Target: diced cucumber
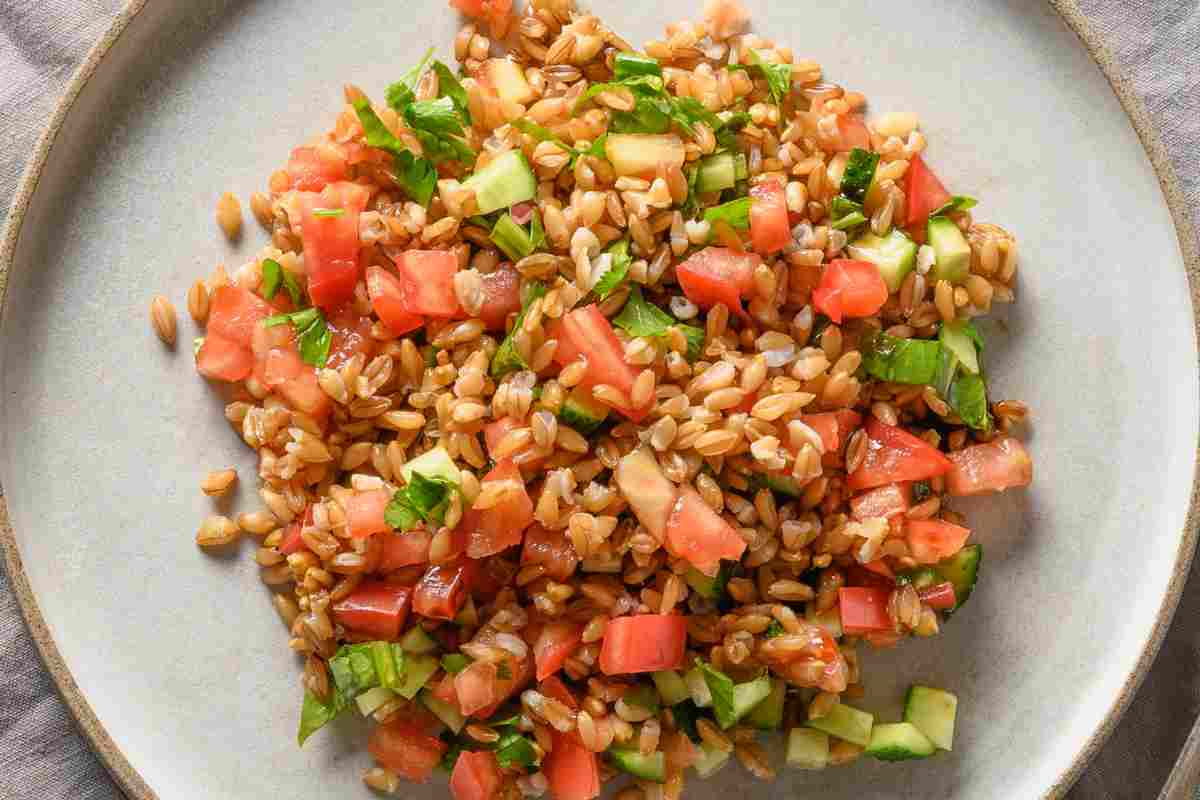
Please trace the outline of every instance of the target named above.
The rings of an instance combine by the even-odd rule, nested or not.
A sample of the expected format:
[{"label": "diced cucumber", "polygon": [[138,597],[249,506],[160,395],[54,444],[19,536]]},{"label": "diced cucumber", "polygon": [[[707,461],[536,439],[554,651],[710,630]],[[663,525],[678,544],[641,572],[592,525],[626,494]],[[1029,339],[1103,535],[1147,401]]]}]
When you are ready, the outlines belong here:
[{"label": "diced cucumber", "polygon": [[836,607],[823,611],[817,611],[815,604],[808,604],[805,615],[806,620],[822,627],[835,639],[840,639],[843,635],[840,613]]},{"label": "diced cucumber", "polygon": [[939,332],[939,341],[957,357],[959,363],[969,373],[977,375],[980,371],[977,346],[975,341],[968,331],[969,320],[956,320],[943,324]]},{"label": "diced cucumber", "polygon": [[413,699],[430,678],[439,668],[439,660],[431,655],[412,655],[406,656],[405,663],[405,669],[402,682],[396,693],[407,699]]},{"label": "diced cucumber", "polygon": [[651,57],[637,53],[629,52],[618,52],[614,59],[614,74],[618,81],[637,75],[649,75],[662,76],[662,67],[657,60]]},{"label": "diced cucumber", "polygon": [[572,389],[563,402],[558,413],[559,420],[584,435],[588,435],[592,433],[602,424],[609,414],[609,407],[596,400],[591,394],[590,390],[577,386]]},{"label": "diced cucumber", "polygon": [[885,237],[879,237],[872,233],[868,233],[856,239],[847,247],[847,251],[853,258],[868,261],[875,264],[888,287],[890,292],[897,292],[905,279],[915,266],[918,247],[914,242],[898,230],[893,230]]},{"label": "diced cucumber", "polygon": [[528,82],[520,65],[505,58],[491,58],[484,62],[483,71],[488,81],[502,100],[513,103],[526,104],[534,97],[534,93]]},{"label": "diced cucumber", "polygon": [[660,707],[659,696],[655,689],[648,685],[643,684],[635,687],[625,692],[622,698],[627,705],[633,705],[650,711],[656,715]]},{"label": "diced cucumber", "polygon": [[713,702],[712,697],[703,673],[697,668],[693,667],[685,673],[684,679],[692,699],[696,706],[702,708],[711,707]]},{"label": "diced cucumber", "polygon": [[360,712],[364,716],[368,716],[388,702],[396,697],[396,693],[389,689],[382,687],[374,687],[358,695],[355,700]]},{"label": "diced cucumber", "polygon": [[400,646],[405,652],[419,655],[432,653],[439,649],[438,643],[419,625],[413,625],[400,640]]},{"label": "diced cucumber", "polygon": [[796,727],[789,732],[787,747],[786,761],[788,765],[802,769],[812,770],[825,768],[829,761],[829,735],[822,731],[805,727]]},{"label": "diced cucumber", "polygon": [[718,600],[723,596],[728,575],[724,568],[720,568],[715,576],[708,576],[693,567],[689,567],[684,576],[686,582],[690,588],[705,598],[712,600]]},{"label": "diced cucumber", "polygon": [[927,240],[935,254],[935,262],[931,273],[934,280],[946,280],[953,284],[959,284],[965,281],[969,273],[971,254],[970,246],[960,229],[953,221],[945,217],[934,217],[928,220],[927,231]]},{"label": "diced cucumber", "polygon": [[733,187],[737,181],[735,157],[732,152],[725,152],[706,157],[699,162],[699,170],[695,189],[699,193],[705,193],[716,192]]},{"label": "diced cucumber", "polygon": [[665,753],[659,749],[648,756],[633,748],[614,747],[609,752],[615,765],[621,770],[643,779],[662,783],[665,779]]},{"label": "diced cucumber", "polygon": [[786,694],[786,683],[781,679],[771,679],[771,690],[765,699],[752,709],[745,721],[753,727],[763,730],[774,730],[779,728],[782,724]]},{"label": "diced cucumber", "polygon": [[664,705],[672,706],[691,698],[687,684],[678,672],[671,670],[666,670],[653,673],[652,678]]},{"label": "diced cucumber", "polygon": [[411,482],[414,470],[427,478],[441,477],[456,484],[461,482],[460,472],[446,450],[439,446],[431,449],[407,462],[400,470],[405,482]]},{"label": "diced cucumber", "polygon": [[405,668],[405,655],[398,645],[383,641],[374,641],[368,645],[379,685],[384,688],[393,689],[398,688],[401,682],[401,674]]},{"label": "diced cucumber", "polygon": [[954,555],[938,563],[935,567],[936,573],[944,580],[951,582],[954,586],[956,601],[955,609],[960,608],[970,596],[975,585],[982,556],[982,545],[976,544],[967,546]]},{"label": "diced cucumber", "polygon": [[456,734],[460,733],[465,725],[465,717],[456,706],[439,699],[426,689],[421,691],[419,696],[421,701],[426,707],[431,712],[449,729]]},{"label": "diced cucumber", "polygon": [[843,174],[841,185],[841,192],[852,201],[863,202],[865,195],[872,182],[880,158],[880,154],[858,148],[853,148],[850,153]]},{"label": "diced cucumber", "polygon": [[899,761],[926,758],[935,752],[935,746],[915,726],[907,722],[883,723],[874,726],[865,752],[879,760],[888,761]]},{"label": "diced cucumber", "polygon": [[873,714],[839,703],[832,708],[825,716],[808,720],[805,724],[810,727],[864,747],[871,741],[871,734],[874,723]]},{"label": "diced cucumber", "polygon": [[707,778],[714,774],[727,764],[730,758],[730,753],[704,744],[699,745],[700,756],[693,765],[698,775],[702,778]]},{"label": "diced cucumber", "polygon": [[[733,696],[732,719],[731,725],[742,719],[768,698],[772,690],[772,681],[768,676],[763,675],[755,679],[734,685]],[[730,727],[723,724],[723,728]]]},{"label": "diced cucumber", "polygon": [[918,590],[927,588],[941,581],[940,576],[930,567],[925,566],[897,574],[896,581],[898,585],[911,584]]},{"label": "diced cucumber", "polygon": [[502,154],[463,182],[463,187],[474,190],[479,214],[485,215],[531,199],[536,195],[537,180],[523,153],[517,149]]},{"label": "diced cucumber", "polygon": [[747,180],[749,176],[747,159],[744,153],[739,152],[734,156],[735,164],[735,176],[738,182]]},{"label": "diced cucumber", "polygon": [[913,684],[908,691],[905,704],[904,721],[912,724],[938,748],[948,751],[952,750],[957,704],[957,696],[945,691]]}]

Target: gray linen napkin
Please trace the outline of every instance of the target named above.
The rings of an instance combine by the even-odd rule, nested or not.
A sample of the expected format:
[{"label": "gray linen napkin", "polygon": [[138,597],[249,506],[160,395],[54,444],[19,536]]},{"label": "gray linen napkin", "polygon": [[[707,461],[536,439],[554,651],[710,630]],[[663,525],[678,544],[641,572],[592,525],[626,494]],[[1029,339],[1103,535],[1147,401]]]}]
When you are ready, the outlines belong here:
[{"label": "gray linen napkin", "polygon": [[[122,796],[76,729],[38,658],[22,621],[6,575],[0,567],[0,797],[51,800],[116,800]],[[1184,185],[1196,226],[1200,223],[1200,0],[1161,0],[1144,4],[1119,0],[1080,0],[1082,9],[1126,71],[1158,127]],[[0,133],[6,146],[0,149],[0,223],[28,157],[69,76],[123,5],[119,0],[0,0]],[[1200,581],[1193,576],[1160,657],[1119,728],[1069,795],[1072,800],[1143,800],[1157,795],[1200,707]]]}]

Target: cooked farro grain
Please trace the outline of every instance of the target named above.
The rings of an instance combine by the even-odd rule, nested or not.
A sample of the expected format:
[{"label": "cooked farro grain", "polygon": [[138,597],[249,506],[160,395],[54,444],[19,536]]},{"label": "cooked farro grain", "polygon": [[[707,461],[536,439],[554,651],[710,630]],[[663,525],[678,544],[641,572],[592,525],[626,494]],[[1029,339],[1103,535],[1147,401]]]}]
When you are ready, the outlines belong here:
[{"label": "cooked farro grain", "polygon": [[[535,797],[555,788],[553,770],[541,770],[573,731],[607,778],[622,763],[612,747],[655,759],[661,753],[663,782],[644,780],[623,794],[678,800],[692,747],[644,669],[641,659],[668,653],[645,670],[673,669],[680,681],[698,658],[737,685],[766,674],[782,688],[780,713],[822,718],[840,701],[862,697],[858,643],[895,646],[903,637],[937,635],[943,614],[965,601],[978,565],[979,546],[965,543],[950,497],[1021,486],[1031,479],[1029,455],[1008,433],[1029,416],[1019,401],[989,401],[970,319],[1015,298],[1016,239],[960,207],[937,209],[956,255],[905,238],[920,208],[937,208],[952,199],[907,194],[912,170],[929,170],[916,116],[897,111],[863,122],[865,100],[783,46],[744,32],[748,16],[736,0],[707,0],[703,24],[670,24],[664,36],[644,46],[650,60],[568,0],[533,0],[519,17],[488,5],[454,40],[461,81],[449,69],[423,72],[410,85],[416,102],[441,102],[456,121],[431,139],[399,90],[398,109],[349,87],[329,131],[295,152],[249,207],[273,245],[233,270],[220,267],[188,291],[188,314],[209,329],[196,361],[202,375],[233,384],[225,411],[234,431],[257,452],[262,509],[206,519],[196,535],[204,548],[234,543],[243,530],[260,538],[253,556],[288,629],[287,647],[305,656],[303,737],[354,699],[374,705],[373,749],[381,763],[363,776],[372,788],[397,792],[412,767],[383,755],[389,736],[403,739],[424,707],[381,687],[392,647],[371,649],[371,673],[349,666],[373,642],[399,642],[408,652],[391,666],[430,670],[422,695],[474,718],[452,739],[484,760],[515,735],[529,763],[493,761],[500,784],[495,797]],[[775,774],[751,727],[729,724],[724,706],[700,709],[694,730],[706,748],[735,753],[742,766],[763,780]],[[358,231],[362,272],[333,283],[323,230]],[[912,254],[886,282],[871,237],[892,237]],[[414,165],[429,164],[431,202],[394,168],[394,153],[410,149]],[[222,195],[217,218],[230,239],[239,235],[241,212],[233,195]],[[164,297],[154,298],[152,326],[170,345],[176,316]],[[739,195],[750,196],[747,218],[730,221],[704,210]],[[270,326],[241,323],[274,315],[276,304],[300,285],[298,311]],[[898,354],[915,345],[943,365],[936,380]],[[831,736],[828,764],[848,763],[864,748]],[[219,496],[235,484],[233,470],[210,473],[201,489]],[[672,109],[667,131],[642,132],[644,114]],[[833,262],[851,258],[868,268],[849,278]],[[435,141],[447,148],[435,170],[425,157]],[[518,50],[497,52],[515,26]],[[711,169],[731,158],[733,179]]]}]

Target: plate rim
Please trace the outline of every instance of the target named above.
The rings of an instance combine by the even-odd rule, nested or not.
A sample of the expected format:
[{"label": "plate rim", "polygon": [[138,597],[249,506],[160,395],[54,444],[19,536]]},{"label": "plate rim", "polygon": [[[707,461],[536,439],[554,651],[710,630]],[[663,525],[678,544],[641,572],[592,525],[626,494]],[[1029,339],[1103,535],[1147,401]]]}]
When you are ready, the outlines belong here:
[{"label": "plate rim", "polygon": [[[1200,345],[1200,247],[1179,179],[1156,127],[1112,53],[1103,44],[1075,0],[1045,0],[1073,32],[1106,79],[1132,125],[1156,175],[1175,229],[1188,280],[1196,342]],[[124,794],[133,800],[160,800],[155,792],[133,766],[104,727],[74,679],[50,633],[24,570],[3,489],[0,485],[0,545],[14,594],[40,657],[49,672],[59,694],[96,755]],[[1153,665],[1177,608],[1187,580],[1200,531],[1200,445],[1198,441],[1189,504],[1169,584],[1137,661],[1099,724],[1042,797],[1055,798],[1066,793],[1112,733]],[[0,317],[2,321],[7,291],[7,282],[25,217],[60,132],[77,99],[117,41],[145,7],[149,0],[129,0],[69,80],[19,181],[0,240]]]}]

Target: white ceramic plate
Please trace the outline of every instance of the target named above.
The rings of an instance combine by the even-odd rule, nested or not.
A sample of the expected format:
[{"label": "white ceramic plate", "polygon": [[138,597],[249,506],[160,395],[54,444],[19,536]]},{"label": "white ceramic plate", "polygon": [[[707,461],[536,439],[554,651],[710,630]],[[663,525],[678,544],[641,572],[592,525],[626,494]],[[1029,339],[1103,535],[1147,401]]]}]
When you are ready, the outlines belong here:
[{"label": "white ceramic plate", "polygon": [[[233,464],[252,477],[252,458],[222,420],[220,403],[193,370],[186,345],[169,354],[153,339],[145,314],[151,295],[166,291],[181,309],[187,284],[218,262],[236,263],[259,246],[257,229],[234,251],[222,242],[213,222],[214,200],[227,189],[246,199],[299,141],[329,126],[347,80],[378,94],[434,42],[445,56],[458,22],[439,2],[160,2],[131,8],[93,58],[57,117],[17,203],[4,253],[10,269],[3,321],[0,471],[11,517],[8,559],[39,642],[76,713],[129,793],[138,798],[364,797],[362,731],[348,720],[297,751],[298,668],[250,559],[205,556],[191,542],[197,522],[211,507],[196,486],[205,470]],[[981,586],[940,638],[865,656],[870,707],[897,716],[903,687],[914,679],[949,688],[962,698],[956,752],[916,765],[892,767],[869,762],[816,774],[788,772],[758,794],[829,798],[1031,798],[1063,791],[1137,686],[1170,615],[1194,542],[1188,521],[1197,447],[1197,350],[1187,267],[1155,169],[1102,71],[1054,7],[1035,2],[751,3],[757,29],[824,64],[831,78],[865,92],[876,110],[911,109],[920,113],[937,169],[953,189],[980,197],[979,215],[1015,232],[1021,243],[1020,303],[990,332],[987,359],[996,393],[1029,401],[1037,479],[1031,488],[967,507],[987,553]],[[637,43],[659,33],[664,23],[696,12],[698,3],[669,0],[647,6],[596,0],[593,7]],[[693,783],[689,797],[706,798],[749,779],[733,767],[712,784]],[[407,796],[443,797],[444,788],[411,788]]]}]

